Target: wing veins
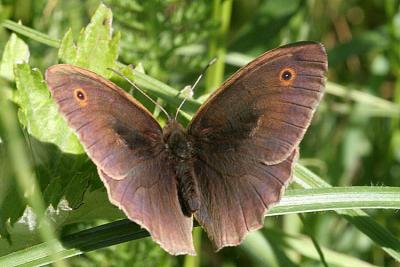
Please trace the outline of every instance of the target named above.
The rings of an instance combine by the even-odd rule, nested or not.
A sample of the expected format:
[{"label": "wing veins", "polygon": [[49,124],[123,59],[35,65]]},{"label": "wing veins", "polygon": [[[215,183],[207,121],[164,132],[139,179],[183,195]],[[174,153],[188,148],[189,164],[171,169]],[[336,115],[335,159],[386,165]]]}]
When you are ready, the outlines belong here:
[{"label": "wing veins", "polygon": [[64,116],[67,118],[69,117],[67,116],[69,116],[73,113],[80,110],[80,108],[76,108],[78,109],[75,109],[67,113],[66,112]]},{"label": "wing veins", "polygon": [[256,194],[261,201],[262,205],[263,203],[264,209],[268,209],[268,205],[264,202],[264,200],[258,191],[255,185],[250,181],[249,180],[249,184],[253,187],[253,189],[256,193]]},{"label": "wing veins", "polygon": [[326,62],[323,61],[313,60],[302,59],[296,58],[295,60],[299,62],[308,62],[317,63],[324,64],[325,66]]},{"label": "wing veins", "polygon": [[60,100],[56,100],[57,103],[59,104],[67,100],[72,99],[71,97],[67,97],[65,98],[64,98]]},{"label": "wing veins", "polygon": [[311,74],[298,73],[298,76],[306,77],[310,77],[324,79],[324,76]]},{"label": "wing veins", "polygon": [[305,108],[311,110],[313,110],[313,108],[308,106],[297,103],[292,102],[288,101],[281,100],[277,100],[277,102],[283,103],[285,104],[289,104]]},{"label": "wing veins", "polygon": [[[297,89],[301,89],[302,90],[314,92],[318,93],[322,93],[322,91],[309,88],[300,86],[296,86],[292,85],[290,87]],[[270,87],[277,88],[284,88],[283,86],[279,85],[274,85]]]},{"label": "wing veins", "polygon": [[[263,172],[264,171],[267,173],[277,181],[278,181],[281,186],[284,186],[284,182],[283,182],[276,176],[267,170],[267,168],[263,168]],[[266,166],[270,166],[272,165],[268,165],[261,161],[260,162],[260,163]]]},{"label": "wing veins", "polygon": [[65,82],[56,86],[52,87],[51,90],[51,91],[55,91],[55,90],[68,84],[70,84],[70,81],[66,81],[68,82]]},{"label": "wing veins", "polygon": [[271,119],[282,122],[286,124],[302,130],[306,129],[304,128],[306,127],[302,127],[298,125],[292,123],[278,118],[270,117],[268,118]]},{"label": "wing veins", "polygon": [[77,132],[78,132],[84,128],[85,127],[92,123],[92,122],[96,120],[94,119],[95,120],[91,120],[89,121],[84,123],[75,130]]}]

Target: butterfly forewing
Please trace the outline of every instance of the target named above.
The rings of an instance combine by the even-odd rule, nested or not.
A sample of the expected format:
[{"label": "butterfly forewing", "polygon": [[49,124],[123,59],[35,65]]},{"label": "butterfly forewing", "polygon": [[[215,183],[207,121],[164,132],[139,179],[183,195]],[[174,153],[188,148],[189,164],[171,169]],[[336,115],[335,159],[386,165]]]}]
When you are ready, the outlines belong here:
[{"label": "butterfly forewing", "polygon": [[97,75],[87,70],[70,65],[62,64],[50,67],[46,73],[46,79],[53,98],[59,106],[59,110],[63,114],[71,128],[75,130],[81,142],[94,162],[109,175],[115,179],[122,179],[128,175],[130,170],[136,163],[144,158],[152,157],[159,152],[162,138],[162,131],[157,122],[152,118],[150,113],[131,97],[112,83]]}]

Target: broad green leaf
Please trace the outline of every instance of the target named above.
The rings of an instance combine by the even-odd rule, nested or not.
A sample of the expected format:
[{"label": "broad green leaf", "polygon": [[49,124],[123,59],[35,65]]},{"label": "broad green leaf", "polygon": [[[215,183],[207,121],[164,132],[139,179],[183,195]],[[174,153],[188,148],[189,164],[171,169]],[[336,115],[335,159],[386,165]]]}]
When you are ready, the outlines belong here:
[{"label": "broad green leaf", "polygon": [[112,72],[106,69],[114,67],[118,56],[118,47],[121,34],[117,33],[113,36],[111,27],[112,19],[112,11],[104,5],[102,3],[93,16],[87,27],[81,31],[81,32],[75,45],[71,30],[68,31],[62,40],[59,52],[59,57],[63,62],[75,65],[89,69],[105,77],[110,77]]},{"label": "broad green leaf", "polygon": [[39,142],[35,142],[31,139],[33,156],[37,164],[36,169],[36,173],[47,205],[51,204],[54,208],[57,206],[62,198],[66,199],[73,210],[81,204],[83,196],[89,187],[92,188],[97,188],[96,182],[100,183],[95,166],[88,158],[85,154],[76,155],[62,152],[56,146]]},{"label": "broad green leaf", "polygon": [[39,70],[35,69],[32,70],[29,65],[24,63],[15,65],[15,75],[17,90],[14,100],[20,106],[18,116],[20,121],[26,128],[28,133],[41,141],[53,143],[60,147],[64,152],[77,154],[84,152],[76,136],[59,113],[55,103],[51,100],[49,91]]},{"label": "broad green leaf", "polygon": [[13,33],[10,37],[5,47],[0,65],[0,76],[11,81],[14,80],[14,75],[13,68],[14,64],[19,63],[28,62],[29,58],[29,49],[25,42],[18,38],[16,34]]},{"label": "broad green leaf", "polygon": [[65,34],[58,52],[59,58],[65,63],[67,63],[74,64],[76,60],[77,54],[77,48],[74,42],[72,31],[73,30],[69,29],[66,34]]}]

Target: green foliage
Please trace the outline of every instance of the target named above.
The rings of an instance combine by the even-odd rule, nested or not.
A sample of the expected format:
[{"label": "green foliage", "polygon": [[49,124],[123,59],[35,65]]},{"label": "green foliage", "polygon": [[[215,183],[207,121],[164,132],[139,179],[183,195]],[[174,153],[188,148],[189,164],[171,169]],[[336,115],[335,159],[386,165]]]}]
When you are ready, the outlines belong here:
[{"label": "green foliage", "polygon": [[65,121],[58,112],[57,107],[50,97],[50,93],[46,85],[43,81],[43,77],[39,70],[32,70],[29,64],[24,63],[15,65],[15,78],[17,89],[14,99],[20,108],[18,113],[20,122],[25,126],[29,134],[44,142],[49,142],[57,144],[63,151],[70,153],[82,153],[83,150],[76,136],[68,127]]},{"label": "green foliage", "polygon": [[[57,111],[56,105],[50,98],[50,94],[48,89],[39,70],[31,70],[29,64],[17,64],[15,68],[17,92],[15,98],[15,102],[20,106],[19,113],[19,118],[21,122],[27,129],[30,134],[41,141],[57,144],[60,149],[65,152],[79,154],[84,152],[75,134],[68,127],[65,121]],[[119,33],[113,37],[111,33],[111,27],[112,15],[110,9],[101,4],[91,22],[80,34],[76,46],[73,42],[73,38],[71,30],[68,31],[62,41],[59,51],[59,57],[63,62],[80,66],[85,67],[105,76],[110,76],[111,72],[106,68],[114,66],[117,56],[118,49]]]},{"label": "green foliage", "polygon": [[106,68],[113,68],[118,55],[118,49],[120,34],[118,33],[112,36],[111,24],[112,20],[112,14],[110,9],[103,5],[100,5],[89,24],[79,35],[77,43],[74,45],[72,31],[70,30],[66,33],[61,43],[59,51],[59,57],[62,62],[79,66],[89,69],[103,76],[107,77],[111,77],[111,71]]},{"label": "green foliage", "polygon": [[[204,1],[150,1],[106,0],[107,7],[96,0],[72,1],[28,1],[30,5],[6,0],[0,4],[0,22],[4,19],[0,33],[0,49],[4,49],[0,67],[0,116],[9,120],[0,120],[0,266],[12,266],[21,264],[40,265],[52,262],[55,255],[63,258],[83,254],[66,262],[74,266],[117,265],[122,266],[186,266],[323,266],[318,246],[329,266],[394,266],[400,259],[400,230],[398,213],[378,209],[399,209],[400,163],[400,98],[399,1],[331,1],[327,2],[298,0],[266,1],[214,0],[212,6]],[[85,155],[75,136],[58,113],[43,79],[43,70],[57,62],[73,64],[88,68],[116,82],[149,108],[162,124],[163,118],[155,107],[120,77],[106,69],[118,69],[173,113],[181,100],[177,90],[194,81],[209,59],[218,55],[218,63],[209,69],[208,77],[196,90],[196,97],[184,105],[180,120],[187,123],[211,90],[236,69],[267,49],[296,40],[317,40],[325,44],[329,57],[329,80],[325,98],[301,146],[301,163],[314,170],[317,175],[300,165],[296,166],[296,179],[281,202],[269,212],[270,216],[284,215],[276,219],[269,217],[263,230],[250,234],[242,245],[236,248],[227,248],[216,254],[207,240],[203,239],[199,258],[170,257],[149,239],[141,239],[148,234],[128,221],[115,221],[124,215],[109,203],[104,189],[97,176],[95,167]],[[18,107],[18,121],[22,138],[10,136],[10,119],[16,116],[4,99],[11,99]],[[302,222],[292,213],[298,213],[329,210],[337,213],[309,213]],[[38,227],[49,219],[59,238],[54,240],[51,228]],[[30,190],[24,181],[33,181],[34,190]],[[15,150],[11,149],[22,142],[26,147]],[[375,208],[368,214],[359,208]],[[9,35],[5,29],[18,33]],[[16,23],[21,19],[26,26]],[[128,64],[139,66],[133,69]]]},{"label": "green foliage", "polygon": [[[85,193],[90,187],[94,189],[99,186],[95,168],[85,155],[74,156],[66,153],[82,154],[83,149],[73,131],[69,129],[65,121],[58,112],[55,103],[51,100],[49,91],[41,73],[38,69],[32,69],[27,62],[29,53],[28,48],[24,42],[13,34],[7,44],[1,63],[1,74],[12,81],[15,73],[15,83],[17,88],[12,97],[13,101],[19,106],[18,117],[20,122],[24,127],[29,135],[27,139],[31,158],[46,205],[57,206],[63,197],[68,203],[68,208],[73,209],[81,205]],[[102,50],[102,59],[91,66],[87,63],[85,67],[95,69],[101,67],[104,73],[109,72],[106,67],[113,66],[117,55],[117,47],[119,36],[111,38],[110,23],[103,24],[103,20],[110,20],[110,10],[101,5],[88,29],[81,34],[77,45],[62,43],[63,54],[64,60],[69,60],[77,64],[82,61],[88,62],[88,44],[99,38],[106,41],[97,42]],[[25,206],[16,191],[17,187],[11,178],[12,172],[5,168],[2,181],[4,187],[0,205],[1,209],[0,224],[0,233],[5,237],[9,236],[7,226],[8,220],[13,226],[21,216]],[[30,238],[32,242],[20,241],[20,236],[26,234],[26,228],[19,229],[13,228],[12,243],[6,244],[5,240],[0,241],[4,245],[18,248],[40,242],[37,238]],[[36,224],[35,219],[30,218],[26,224]],[[7,165],[8,158],[3,157],[2,164]],[[53,143],[56,147],[42,142]],[[9,71],[14,69],[12,77]]]},{"label": "green foliage", "polygon": [[10,38],[5,47],[0,65],[0,76],[11,81],[14,80],[14,75],[13,68],[14,64],[19,63],[28,62],[29,58],[29,51],[28,47],[22,40],[18,38],[16,34],[11,34]]},{"label": "green foliage", "polygon": [[[11,223],[15,223],[21,216],[25,208],[25,203],[22,202],[18,194],[18,189],[15,177],[10,167],[11,162],[7,156],[7,150],[3,142],[0,142],[0,189],[0,236],[6,238],[10,241],[6,225],[9,219]],[[21,63],[28,60],[29,52],[27,45],[13,33],[5,47],[0,65],[0,79],[2,78],[10,80],[14,79],[13,67],[16,62],[20,62]],[[6,96],[7,90],[9,90],[5,83],[0,83],[2,85],[3,95]],[[4,129],[1,129],[0,134],[0,138],[5,136],[4,133]]]},{"label": "green foliage", "polygon": [[211,6],[199,1],[181,1],[177,0],[167,1],[146,1],[114,0],[106,0],[105,3],[112,7],[115,18],[114,26],[124,32],[121,39],[121,45],[120,60],[127,64],[136,64],[142,61],[146,72],[164,82],[173,81],[175,85],[182,87],[188,82],[193,82],[193,80],[187,80],[186,75],[194,78],[209,59],[204,57],[204,53],[198,53],[199,46],[205,41],[209,33],[217,26],[215,22],[209,19],[209,15]]}]

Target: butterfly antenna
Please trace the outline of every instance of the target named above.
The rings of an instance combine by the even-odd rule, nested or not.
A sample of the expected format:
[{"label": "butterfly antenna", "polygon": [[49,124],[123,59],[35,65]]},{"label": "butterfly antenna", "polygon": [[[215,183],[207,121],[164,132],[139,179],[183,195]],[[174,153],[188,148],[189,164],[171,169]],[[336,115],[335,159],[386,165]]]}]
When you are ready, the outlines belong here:
[{"label": "butterfly antenna", "polygon": [[[175,120],[177,120],[177,117],[183,105],[186,101],[193,93],[195,88],[201,79],[202,78],[209,67],[216,62],[217,58],[218,57],[213,57],[204,68],[193,85],[194,86],[190,86],[191,94],[186,94],[186,95],[178,107],[175,116]],[[180,91],[180,93],[178,95],[182,93]]]},{"label": "butterfly antenna", "polygon": [[158,103],[154,100],[142,90],[133,82],[127,77],[123,74],[117,70],[110,68],[106,68],[112,71],[123,78],[136,89],[140,92],[146,97],[156,106],[162,110],[167,117],[169,121],[171,118],[166,110]]}]

